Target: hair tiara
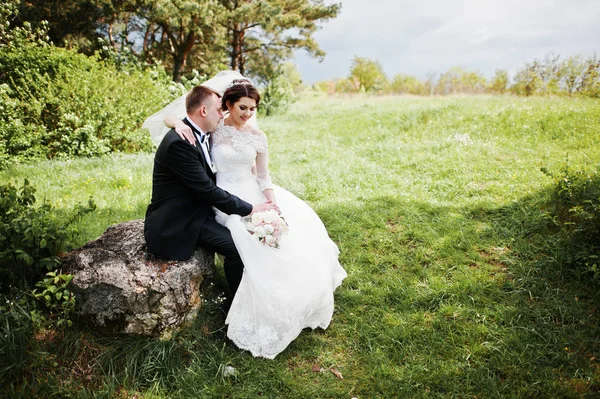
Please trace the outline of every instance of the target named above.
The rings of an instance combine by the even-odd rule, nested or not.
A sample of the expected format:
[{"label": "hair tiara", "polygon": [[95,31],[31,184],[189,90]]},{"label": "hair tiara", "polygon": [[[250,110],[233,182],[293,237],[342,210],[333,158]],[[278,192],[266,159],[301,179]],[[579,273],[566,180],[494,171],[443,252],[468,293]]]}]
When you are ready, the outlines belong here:
[{"label": "hair tiara", "polygon": [[241,79],[235,79],[228,85],[227,89],[228,89],[234,86],[239,85],[251,86],[254,87],[254,84],[249,79],[245,78]]}]

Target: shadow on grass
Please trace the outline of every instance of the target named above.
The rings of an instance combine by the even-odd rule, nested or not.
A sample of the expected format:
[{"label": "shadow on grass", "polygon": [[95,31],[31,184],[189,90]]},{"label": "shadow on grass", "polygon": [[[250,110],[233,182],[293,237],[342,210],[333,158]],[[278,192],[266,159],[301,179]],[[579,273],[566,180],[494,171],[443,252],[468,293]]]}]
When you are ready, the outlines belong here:
[{"label": "shadow on grass", "polygon": [[347,348],[368,373],[357,376],[357,393],[364,395],[420,395],[426,393],[487,396],[559,396],[566,397],[598,393],[600,386],[597,355],[600,351],[600,318],[597,312],[599,302],[598,287],[589,279],[579,278],[567,261],[571,257],[567,242],[559,235],[546,210],[550,207],[548,191],[497,208],[438,206],[390,197],[375,198],[356,205],[341,204],[317,209],[332,237],[341,247],[341,260],[350,276],[337,294],[337,335],[339,339],[356,338]]},{"label": "shadow on grass", "polygon": [[[549,194],[544,192],[501,207],[442,206],[390,197],[381,197],[354,204],[340,203],[316,209],[341,250],[341,261],[350,275],[336,292],[336,313],[327,331],[305,332],[272,362],[256,359],[226,342],[223,315],[216,303],[207,303],[196,322],[167,342],[141,338],[102,338],[85,331],[72,331],[59,338],[47,337],[43,340],[44,357],[39,359],[35,373],[7,391],[16,397],[55,395],[87,397],[109,397],[128,390],[133,392],[149,390],[169,398],[174,391],[181,397],[201,393],[206,397],[243,397],[261,393],[268,397],[340,397],[351,386],[356,397],[465,396],[492,397],[573,397],[597,394],[600,388],[597,355],[600,351],[597,286],[571,277],[571,273],[560,269],[561,248],[546,212]],[[105,228],[114,222],[140,217],[139,210],[125,212],[113,207],[102,219],[93,214],[86,216]],[[344,380],[332,379],[323,385],[312,381],[320,376],[310,371],[314,364],[333,365],[343,373]],[[236,377],[224,377],[225,366],[232,364],[244,372]]]}]

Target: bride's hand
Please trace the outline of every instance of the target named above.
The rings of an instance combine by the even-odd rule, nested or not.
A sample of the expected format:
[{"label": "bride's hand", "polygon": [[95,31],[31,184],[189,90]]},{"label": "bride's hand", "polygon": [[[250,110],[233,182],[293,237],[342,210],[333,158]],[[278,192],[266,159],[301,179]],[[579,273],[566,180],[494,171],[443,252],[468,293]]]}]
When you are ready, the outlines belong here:
[{"label": "bride's hand", "polygon": [[182,139],[186,140],[191,144],[194,146],[196,145],[196,138],[191,128],[182,121],[177,121],[175,124],[174,128],[176,132]]},{"label": "bride's hand", "polygon": [[281,212],[277,205],[271,202],[272,201],[267,201],[267,202],[260,204],[254,205],[251,214],[258,212],[262,212],[270,210],[274,210],[279,214],[281,214]]}]

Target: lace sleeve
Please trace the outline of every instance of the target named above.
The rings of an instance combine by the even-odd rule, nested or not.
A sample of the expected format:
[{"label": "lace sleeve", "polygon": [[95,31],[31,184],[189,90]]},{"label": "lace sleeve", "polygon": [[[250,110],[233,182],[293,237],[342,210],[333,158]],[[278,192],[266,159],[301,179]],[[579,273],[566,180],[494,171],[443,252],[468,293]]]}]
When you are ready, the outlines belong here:
[{"label": "lace sleeve", "polygon": [[262,191],[273,188],[268,168],[268,146],[267,139],[265,134],[261,132],[257,136],[258,141],[256,151],[257,149],[256,164],[256,174],[258,183],[261,190]]}]

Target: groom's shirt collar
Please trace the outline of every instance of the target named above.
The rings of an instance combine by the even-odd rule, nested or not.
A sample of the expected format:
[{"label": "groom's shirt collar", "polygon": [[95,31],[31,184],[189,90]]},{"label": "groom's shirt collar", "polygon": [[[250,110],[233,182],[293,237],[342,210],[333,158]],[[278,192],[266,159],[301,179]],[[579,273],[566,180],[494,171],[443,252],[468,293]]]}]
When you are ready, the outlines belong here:
[{"label": "groom's shirt collar", "polygon": [[206,133],[202,131],[202,129],[194,123],[190,117],[186,115],[186,118],[189,123],[192,127],[192,128],[196,130],[198,132],[195,134],[199,134],[200,136],[204,136]]}]

